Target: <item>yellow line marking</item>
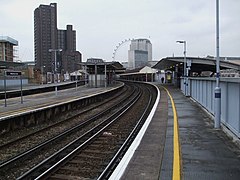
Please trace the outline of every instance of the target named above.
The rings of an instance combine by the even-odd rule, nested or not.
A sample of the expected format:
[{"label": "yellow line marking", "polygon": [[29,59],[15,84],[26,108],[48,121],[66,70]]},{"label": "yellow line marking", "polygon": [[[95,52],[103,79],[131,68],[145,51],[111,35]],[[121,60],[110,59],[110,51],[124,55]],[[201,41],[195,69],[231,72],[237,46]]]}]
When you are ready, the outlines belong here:
[{"label": "yellow line marking", "polygon": [[173,111],[174,119],[174,132],[173,143],[174,147],[173,152],[174,150],[173,165],[173,169],[172,180],[180,180],[181,178],[181,161],[180,146],[179,135],[179,131],[178,118],[176,109],[174,101],[169,91],[164,87],[162,87],[166,90],[171,101]]}]

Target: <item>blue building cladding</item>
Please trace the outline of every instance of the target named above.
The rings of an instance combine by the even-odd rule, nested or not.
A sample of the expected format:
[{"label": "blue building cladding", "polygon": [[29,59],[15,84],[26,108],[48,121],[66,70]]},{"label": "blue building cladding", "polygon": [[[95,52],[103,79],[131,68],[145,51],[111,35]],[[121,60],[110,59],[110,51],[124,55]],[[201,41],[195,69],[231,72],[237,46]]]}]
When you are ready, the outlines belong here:
[{"label": "blue building cladding", "polygon": [[146,65],[147,65],[148,59],[148,52],[146,51],[138,50],[133,51],[135,52],[135,68],[142,67]]}]

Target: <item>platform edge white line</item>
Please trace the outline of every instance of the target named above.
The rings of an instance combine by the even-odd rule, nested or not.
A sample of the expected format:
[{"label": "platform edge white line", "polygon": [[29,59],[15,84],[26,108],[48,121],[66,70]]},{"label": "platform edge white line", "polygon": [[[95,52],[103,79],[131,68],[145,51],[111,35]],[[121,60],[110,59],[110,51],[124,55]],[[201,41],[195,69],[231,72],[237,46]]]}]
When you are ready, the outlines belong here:
[{"label": "platform edge white line", "polygon": [[152,84],[153,85],[156,87],[158,93],[156,101],[146,121],[141,129],[138,134],[134,141],[132,143],[128,150],[125,154],[120,162],[110,177],[109,180],[115,180],[120,179],[124,172],[125,172],[126,168],[132,157],[135,151],[139,145],[153,117],[157,108],[158,104],[160,100],[160,91],[158,87],[156,85]]}]

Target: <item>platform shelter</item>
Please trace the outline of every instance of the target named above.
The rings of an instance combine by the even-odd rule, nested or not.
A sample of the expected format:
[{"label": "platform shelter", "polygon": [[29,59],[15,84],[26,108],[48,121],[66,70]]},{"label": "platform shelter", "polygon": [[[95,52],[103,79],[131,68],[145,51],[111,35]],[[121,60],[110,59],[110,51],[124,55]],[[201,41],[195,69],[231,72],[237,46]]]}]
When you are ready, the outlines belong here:
[{"label": "platform shelter", "polygon": [[[212,77],[215,75],[216,69],[216,60],[213,58],[208,58],[210,57],[205,58],[195,57],[186,57],[186,62],[184,62],[184,57],[167,57],[162,59],[155,65],[152,67],[159,70],[163,70],[166,72],[171,72],[172,76],[172,78],[171,82],[175,85],[179,87],[180,87],[180,80],[182,76],[183,78],[184,72],[184,63],[186,63],[186,72],[187,70],[186,76],[189,77],[203,77],[209,76],[207,77]],[[240,65],[226,60],[220,60],[220,70],[232,69],[233,70],[240,71]]]},{"label": "platform shelter", "polygon": [[85,68],[88,75],[88,85],[91,87],[106,87],[114,83],[116,79],[116,75],[125,71],[125,68],[118,62],[109,62],[105,61],[102,59],[94,58],[87,59],[87,62],[80,63],[80,66],[81,64],[84,70]]},{"label": "platform shelter", "polygon": [[156,69],[152,68],[148,66],[144,66],[146,67],[137,68],[132,70],[129,70],[122,74],[120,74],[120,78],[122,79],[129,80],[138,81],[153,82],[158,80],[159,78],[159,74],[160,72]]}]

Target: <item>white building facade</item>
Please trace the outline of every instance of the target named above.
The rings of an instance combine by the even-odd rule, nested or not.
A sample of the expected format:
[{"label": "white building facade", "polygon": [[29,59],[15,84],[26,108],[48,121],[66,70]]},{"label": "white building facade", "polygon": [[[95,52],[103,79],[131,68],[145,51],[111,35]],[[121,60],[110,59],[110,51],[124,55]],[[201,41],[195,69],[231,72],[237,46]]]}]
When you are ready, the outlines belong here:
[{"label": "white building facade", "polygon": [[148,61],[152,61],[152,45],[150,41],[151,40],[145,39],[135,39],[133,40],[132,40],[130,45],[130,49],[128,52],[128,67],[129,69],[133,69],[145,66],[146,64],[147,66]]}]

